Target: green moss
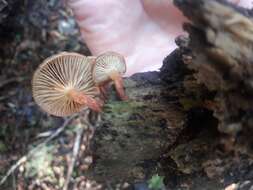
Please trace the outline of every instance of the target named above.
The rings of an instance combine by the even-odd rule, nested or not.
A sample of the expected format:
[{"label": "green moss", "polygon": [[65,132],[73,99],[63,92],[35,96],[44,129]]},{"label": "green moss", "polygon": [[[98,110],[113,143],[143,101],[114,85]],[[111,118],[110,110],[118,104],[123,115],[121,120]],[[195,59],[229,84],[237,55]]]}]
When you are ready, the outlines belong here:
[{"label": "green moss", "polygon": [[161,190],[165,188],[164,181],[163,183],[164,177],[162,177],[157,174],[153,176],[152,177],[148,182],[148,187],[153,190]]},{"label": "green moss", "polygon": [[5,144],[1,141],[0,142],[0,153],[7,151],[7,148]]},{"label": "green moss", "polygon": [[118,101],[114,101],[107,103],[104,108],[104,116],[108,121],[108,119],[111,120],[115,118],[120,119],[124,118],[128,118],[131,115],[135,113],[137,113],[143,108],[145,104],[141,103],[143,102],[129,101],[124,101],[116,102]]},{"label": "green moss", "polygon": [[191,109],[192,108],[200,106],[202,103],[202,101],[201,100],[197,100],[189,98],[180,98],[179,101],[181,105],[182,105],[184,110],[187,111]]},{"label": "green moss", "polygon": [[53,155],[54,147],[52,146],[43,146],[39,151],[35,153],[31,159],[27,162],[26,161],[25,170],[26,168],[25,176],[28,177],[33,177],[37,176],[38,178],[42,178],[46,176],[51,176],[50,178],[54,179],[54,173],[52,169],[51,164],[53,160]]},{"label": "green moss", "polygon": [[159,118],[167,118],[167,115],[164,115],[165,113],[166,108],[161,106],[160,104],[152,103],[145,104],[144,102],[130,101],[124,101],[118,102],[112,101],[105,105],[103,117],[106,121],[110,121],[111,125],[118,126],[123,126],[121,125],[130,126],[135,126],[133,127],[140,126],[159,125],[161,119]]},{"label": "green moss", "polygon": [[130,112],[131,112],[142,107],[143,107],[144,104],[142,102],[132,101],[122,101],[118,102],[116,101],[112,101],[108,103],[105,106],[105,112],[119,113]]},{"label": "green moss", "polygon": [[131,126],[135,126],[134,127],[143,125],[143,121],[139,120],[129,120],[131,121],[127,121],[126,124],[131,127]]}]

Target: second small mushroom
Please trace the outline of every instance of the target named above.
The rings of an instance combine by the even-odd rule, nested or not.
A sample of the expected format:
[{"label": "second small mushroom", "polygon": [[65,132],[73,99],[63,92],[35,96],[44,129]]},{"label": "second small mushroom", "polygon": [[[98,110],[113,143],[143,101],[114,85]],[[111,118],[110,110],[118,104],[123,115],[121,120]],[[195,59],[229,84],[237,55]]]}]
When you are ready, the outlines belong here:
[{"label": "second small mushroom", "polygon": [[119,96],[122,100],[127,100],[128,98],[125,94],[124,90],[123,83],[122,75],[124,75],[126,71],[126,64],[125,60],[123,56],[115,52],[106,52],[106,53],[99,55],[95,60],[93,71],[93,79],[97,86],[98,86],[100,90],[104,95],[105,92],[104,88],[106,84],[112,81],[114,82],[116,89],[117,92]]}]

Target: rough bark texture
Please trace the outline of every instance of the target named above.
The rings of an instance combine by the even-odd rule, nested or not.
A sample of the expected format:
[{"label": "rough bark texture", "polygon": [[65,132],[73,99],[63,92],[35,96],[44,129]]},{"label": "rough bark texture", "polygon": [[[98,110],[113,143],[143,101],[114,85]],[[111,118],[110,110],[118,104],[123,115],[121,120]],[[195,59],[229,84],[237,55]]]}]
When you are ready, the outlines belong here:
[{"label": "rough bark texture", "polygon": [[196,71],[195,76],[198,81],[204,84],[211,91],[215,92],[215,106],[213,106],[214,114],[219,120],[219,129],[223,132],[234,135],[241,131],[244,135],[252,133],[253,123],[252,117],[253,93],[253,26],[252,11],[235,7],[227,2],[219,0],[210,1],[206,0],[198,0],[194,1],[188,0],[174,0],[175,4],[188,18],[191,22],[184,25],[185,30],[189,33],[190,42],[189,47],[192,51],[192,61],[187,65],[192,69]]},{"label": "rough bark texture", "polygon": [[[178,97],[180,93],[180,86],[182,86],[182,80],[179,80],[179,76],[182,75],[182,71],[176,70],[183,65],[178,64],[172,55],[171,64],[165,65],[163,74],[165,75],[166,70],[172,72],[169,76],[171,81],[178,81],[170,84],[161,78],[161,72],[154,72],[137,74],[130,78],[125,80],[126,91],[130,100],[126,102],[113,101],[113,96],[109,99],[111,100],[106,106],[102,115],[102,124],[96,131],[94,137],[94,144],[95,162],[94,166],[91,170],[95,175],[95,179],[100,182],[104,180],[106,176],[112,183],[120,179],[123,181],[141,181],[149,178],[156,173],[160,173],[161,175],[165,175],[163,168],[164,163],[161,165],[161,157],[176,141],[185,126],[186,117],[181,106],[178,103]],[[174,54],[180,54],[177,50]]]}]

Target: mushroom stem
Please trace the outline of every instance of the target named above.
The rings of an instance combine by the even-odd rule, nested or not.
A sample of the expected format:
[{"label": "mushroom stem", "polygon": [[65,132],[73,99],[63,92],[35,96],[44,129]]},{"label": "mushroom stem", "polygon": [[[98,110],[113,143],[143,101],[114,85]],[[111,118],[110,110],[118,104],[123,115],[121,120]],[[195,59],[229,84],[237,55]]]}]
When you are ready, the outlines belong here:
[{"label": "mushroom stem", "polygon": [[128,98],[125,94],[123,85],[123,81],[122,77],[119,73],[119,72],[114,71],[116,72],[111,72],[110,75],[110,77],[114,82],[117,93],[121,99],[122,100],[127,100]]},{"label": "mushroom stem", "polygon": [[68,96],[70,97],[77,103],[88,106],[91,109],[97,112],[101,112],[102,111],[101,106],[102,108],[102,104],[101,103],[97,101],[93,98],[84,94],[73,89],[68,92]]},{"label": "mushroom stem", "polygon": [[108,99],[107,98],[106,85],[108,84],[103,85],[105,86],[101,85],[99,86],[99,90],[101,95],[104,100]]}]

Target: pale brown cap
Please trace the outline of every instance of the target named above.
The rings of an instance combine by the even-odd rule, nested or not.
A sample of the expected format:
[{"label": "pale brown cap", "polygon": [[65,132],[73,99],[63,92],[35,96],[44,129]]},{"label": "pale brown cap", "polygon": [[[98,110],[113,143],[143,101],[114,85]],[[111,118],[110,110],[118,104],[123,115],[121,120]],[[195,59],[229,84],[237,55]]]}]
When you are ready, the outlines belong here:
[{"label": "pale brown cap", "polygon": [[95,63],[93,70],[93,79],[97,85],[104,82],[110,80],[110,74],[114,72],[118,72],[120,75],[124,75],[126,71],[126,63],[124,57],[118,53],[114,52],[107,52],[105,53],[100,55],[96,58]]},{"label": "pale brown cap", "polygon": [[74,90],[82,93],[89,96],[94,97],[99,94],[96,88],[92,78],[92,65],[91,60],[87,58],[87,57],[77,53],[62,52],[56,55],[50,57],[43,61],[34,74],[32,82],[32,86],[33,96],[36,102],[42,109],[50,114],[57,116],[67,116],[79,111],[86,106],[73,101],[72,97],[69,96],[70,91]]}]

